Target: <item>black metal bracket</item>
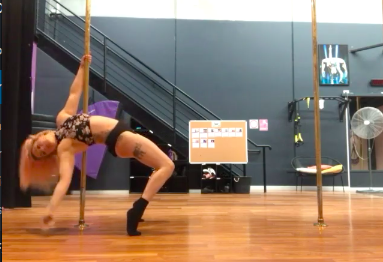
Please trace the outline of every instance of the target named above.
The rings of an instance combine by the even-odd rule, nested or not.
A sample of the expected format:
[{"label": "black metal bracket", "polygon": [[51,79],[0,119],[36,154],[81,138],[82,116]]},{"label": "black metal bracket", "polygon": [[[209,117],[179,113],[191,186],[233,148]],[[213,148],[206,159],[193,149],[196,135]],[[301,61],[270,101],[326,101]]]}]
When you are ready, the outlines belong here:
[{"label": "black metal bracket", "polygon": [[360,48],[355,49],[351,49],[350,52],[351,53],[355,53],[361,51],[367,50],[379,47],[383,47],[383,43],[379,43],[381,44],[372,45]]},{"label": "black metal bracket", "polygon": [[345,111],[347,108],[349,104],[350,100],[347,99],[343,102],[339,102],[338,106],[339,112],[339,121],[342,122],[343,122],[343,118],[344,118]]},{"label": "black metal bracket", "polygon": [[294,101],[290,102],[288,104],[288,121],[290,122],[292,121],[292,117],[294,113],[296,110],[296,102]]},{"label": "black metal bracket", "polygon": [[[339,121],[342,122],[344,117],[345,111],[348,106],[349,102],[349,100],[343,97],[327,96],[322,96],[324,97],[319,97],[319,99],[328,100],[338,101],[339,115]],[[310,100],[314,99],[314,97],[305,97],[289,102],[288,105],[288,121],[291,122],[292,122],[293,115],[296,110],[296,104],[307,99],[308,98],[310,98]]]}]

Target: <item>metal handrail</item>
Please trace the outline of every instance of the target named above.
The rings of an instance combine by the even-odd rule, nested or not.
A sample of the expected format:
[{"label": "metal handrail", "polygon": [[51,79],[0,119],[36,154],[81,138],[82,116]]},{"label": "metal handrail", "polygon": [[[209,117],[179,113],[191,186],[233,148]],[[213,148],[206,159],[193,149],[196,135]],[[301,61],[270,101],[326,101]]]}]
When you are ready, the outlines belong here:
[{"label": "metal handrail", "polygon": [[[116,43],[110,38],[92,25],[90,25],[91,28],[108,40],[112,43],[117,47],[130,56],[142,65],[147,69],[157,76],[162,80],[171,86],[176,90],[196,104],[201,108],[214,117],[218,120],[223,120],[220,118],[201,104],[199,103],[182,90],[169,81],[163,77],[153,69],[151,68],[129,52]],[[55,0],[51,0],[53,1],[70,13],[75,17],[79,19],[85,23],[85,20],[77,15],[67,8],[60,3]],[[272,149],[270,145],[259,145],[252,141],[253,140],[248,139],[249,143],[256,147],[267,148]],[[206,119],[204,116],[200,115],[202,117]],[[68,19],[67,17],[64,18]],[[173,97],[175,94],[174,92]]]},{"label": "metal handrail", "polygon": [[[109,37],[105,34],[103,33],[92,25],[89,26],[93,29],[108,40],[134,59],[161,79],[173,87],[177,89],[177,90],[206,111],[213,116],[219,119],[219,117],[202,105],[195,100],[182,90],[166,79],[160,75],[160,74],[136,57],[116,43]],[[70,13],[75,17],[79,19],[85,23],[85,20],[77,15],[67,8],[55,0],[51,0],[53,1],[62,7]]]},{"label": "metal handrail", "polygon": [[[173,92],[172,94],[167,88],[158,83],[151,77],[146,74],[141,70],[120,55],[110,48],[104,43],[103,43],[98,39],[92,36],[91,36],[93,39],[97,41],[100,45],[103,45],[108,49],[106,50],[111,52],[116,56],[131,66],[139,72],[146,77],[153,83],[157,85],[170,95],[173,96]],[[202,114],[198,112],[189,105],[183,100],[178,97],[174,98],[183,105],[192,111],[200,117],[205,118]],[[84,32],[86,31],[77,24],[70,19],[65,15],[61,13],[59,14],[55,13],[55,15],[59,15],[64,18],[77,28]]]},{"label": "metal handrail", "polygon": [[[37,28],[36,30],[41,34],[50,39],[57,44],[67,52],[70,56],[79,61],[81,60],[77,57],[77,56],[67,49],[58,43],[44,32],[41,29]],[[172,126],[163,119],[157,115],[152,113],[152,116],[156,118],[169,128],[173,128]],[[101,78],[103,78],[103,75],[91,68],[90,67],[90,71],[94,74]],[[177,134],[187,139],[187,138],[182,132],[177,129],[175,129],[175,132],[177,132]],[[114,84],[108,80],[106,80],[109,84],[118,89],[118,87]],[[128,96],[127,95],[126,92],[124,95]],[[144,109],[144,107],[141,108]]]}]

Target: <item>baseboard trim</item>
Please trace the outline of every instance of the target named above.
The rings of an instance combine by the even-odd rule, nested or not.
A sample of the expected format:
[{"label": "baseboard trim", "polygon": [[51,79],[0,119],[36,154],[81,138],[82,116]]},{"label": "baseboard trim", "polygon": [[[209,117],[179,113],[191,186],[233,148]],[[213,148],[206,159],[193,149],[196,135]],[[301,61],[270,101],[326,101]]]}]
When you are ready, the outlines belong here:
[{"label": "baseboard trim", "polygon": [[[298,186],[299,187],[293,186],[267,186],[267,192],[284,191],[300,191],[302,187]],[[345,192],[355,192],[358,190],[365,190],[369,188],[367,187],[352,187],[350,188],[346,186],[344,188]],[[263,186],[251,186],[250,188],[250,192],[253,193],[263,192],[264,188]],[[315,186],[303,186],[301,191],[317,191],[317,187]],[[328,192],[333,191],[333,186],[323,186],[322,188],[323,192]],[[343,192],[343,187],[341,186],[335,186],[334,188],[334,192]],[[383,188],[381,188],[376,187],[372,189],[376,190],[383,190]]]},{"label": "baseboard trim", "polygon": [[[88,195],[129,195],[131,191],[127,190],[87,190],[86,193]],[[190,188],[189,193],[201,193],[201,190],[199,189],[191,189]],[[79,195],[81,191],[77,190],[72,190],[74,191],[70,191],[70,194],[75,195]]]},{"label": "baseboard trim", "polygon": [[[129,195],[129,190],[90,190],[86,191],[86,195]],[[267,192],[295,191],[300,191],[301,189],[299,185],[296,189],[296,186],[267,186]],[[263,193],[264,187],[262,186],[250,186],[250,193]],[[369,187],[352,187],[350,188],[346,186],[344,188],[345,192],[355,192],[358,190],[365,190]],[[316,191],[318,187],[314,186],[303,186],[301,191]],[[322,188],[323,192],[333,192],[333,186],[325,186]],[[195,194],[201,194],[201,189],[190,189],[188,193]],[[335,186],[334,192],[343,192],[343,186]],[[75,190],[70,192],[70,194],[75,195],[79,195],[81,191]],[[383,190],[381,187],[377,187],[373,190]]]},{"label": "baseboard trim", "polygon": [[[87,190],[86,193],[88,195],[129,195],[129,190]],[[70,194],[75,195],[79,195],[80,193],[80,191],[78,190],[77,190],[70,191]]]}]

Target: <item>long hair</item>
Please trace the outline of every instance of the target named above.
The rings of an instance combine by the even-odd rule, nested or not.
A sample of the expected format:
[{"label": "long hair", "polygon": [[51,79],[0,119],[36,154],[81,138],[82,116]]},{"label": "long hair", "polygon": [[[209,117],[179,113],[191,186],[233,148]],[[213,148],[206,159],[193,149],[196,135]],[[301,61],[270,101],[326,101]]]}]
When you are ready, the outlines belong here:
[{"label": "long hair", "polygon": [[20,184],[21,189],[25,191],[29,188],[36,189],[46,192],[50,191],[53,185],[57,182],[58,178],[58,158],[56,154],[53,154],[40,159],[34,159],[31,153],[33,143],[42,135],[46,134],[46,131],[43,131],[35,135],[29,136],[24,142],[21,147],[19,168]]}]

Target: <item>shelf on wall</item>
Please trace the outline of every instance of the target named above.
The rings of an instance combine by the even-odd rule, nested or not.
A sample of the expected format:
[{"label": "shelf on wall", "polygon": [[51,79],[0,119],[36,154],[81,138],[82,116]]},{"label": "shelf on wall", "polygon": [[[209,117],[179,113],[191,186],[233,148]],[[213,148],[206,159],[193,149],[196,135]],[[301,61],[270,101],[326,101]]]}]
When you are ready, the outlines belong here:
[{"label": "shelf on wall", "polygon": [[351,93],[347,94],[343,94],[342,97],[347,98],[355,98],[357,97],[366,98],[383,97],[383,92],[375,93],[371,93],[365,94],[367,93],[361,94],[363,93],[357,94],[349,92]]}]

